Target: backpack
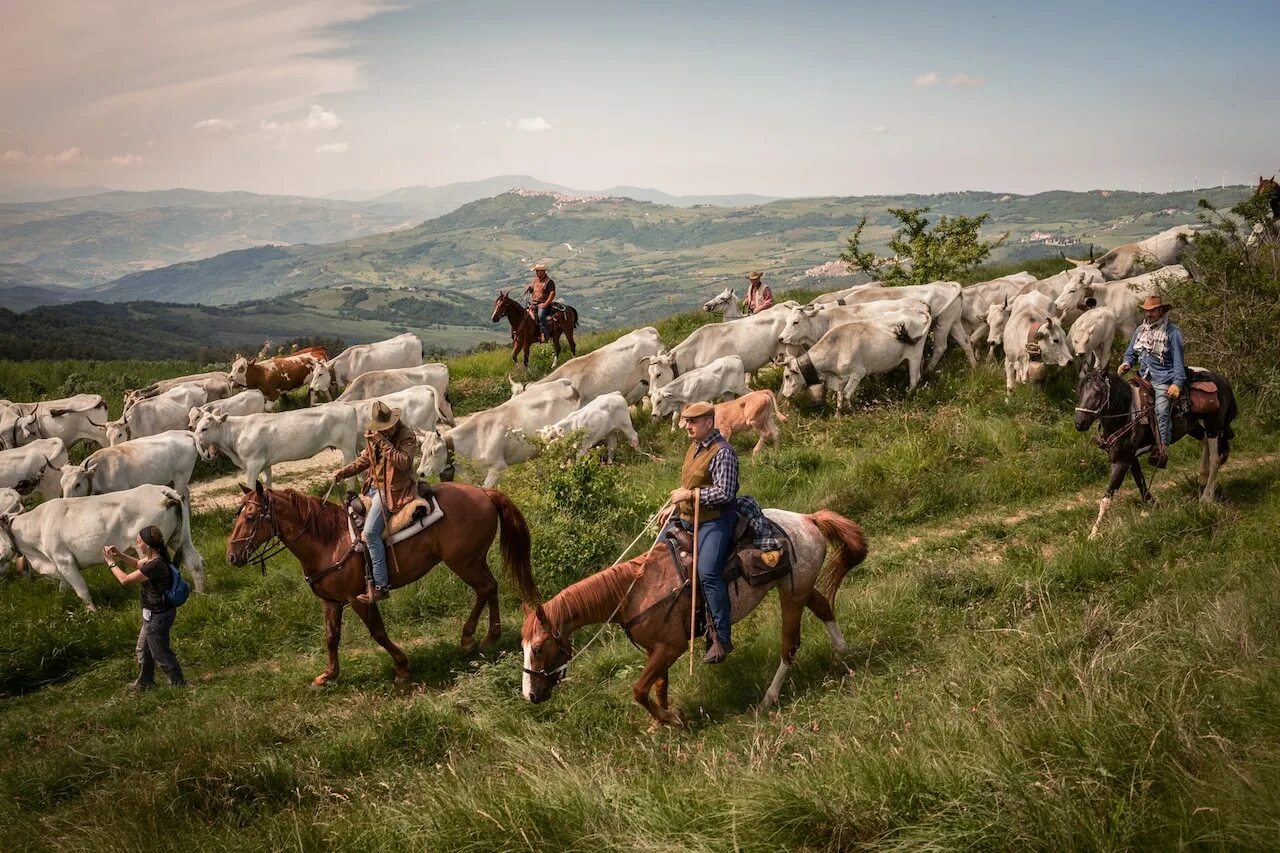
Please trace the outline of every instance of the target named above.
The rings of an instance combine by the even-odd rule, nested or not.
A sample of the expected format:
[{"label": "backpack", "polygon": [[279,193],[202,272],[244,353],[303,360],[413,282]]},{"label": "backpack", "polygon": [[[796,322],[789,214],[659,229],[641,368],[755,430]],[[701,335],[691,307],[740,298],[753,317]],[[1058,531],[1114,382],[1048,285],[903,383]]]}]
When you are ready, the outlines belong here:
[{"label": "backpack", "polygon": [[189,597],[191,590],[190,585],[175,565],[169,564],[171,582],[169,588],[165,593],[165,600],[175,608],[180,607]]}]

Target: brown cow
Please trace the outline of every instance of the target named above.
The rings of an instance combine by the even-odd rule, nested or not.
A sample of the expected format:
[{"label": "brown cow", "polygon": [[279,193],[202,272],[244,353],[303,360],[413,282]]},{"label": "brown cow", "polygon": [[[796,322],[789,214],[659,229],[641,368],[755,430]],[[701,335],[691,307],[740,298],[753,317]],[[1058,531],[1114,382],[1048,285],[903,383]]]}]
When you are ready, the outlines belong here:
[{"label": "brown cow", "polygon": [[322,347],[311,347],[289,355],[251,361],[242,355],[238,355],[229,374],[233,385],[260,390],[269,401],[275,401],[285,392],[296,389],[305,385],[314,366],[327,359],[327,351]]},{"label": "brown cow", "polygon": [[768,389],[755,391],[737,398],[716,404],[714,423],[727,440],[736,432],[754,429],[760,438],[752,451],[753,455],[762,449],[767,439],[772,439],[775,449],[780,445],[781,434],[774,417],[783,422],[788,420],[778,408],[774,392]]}]

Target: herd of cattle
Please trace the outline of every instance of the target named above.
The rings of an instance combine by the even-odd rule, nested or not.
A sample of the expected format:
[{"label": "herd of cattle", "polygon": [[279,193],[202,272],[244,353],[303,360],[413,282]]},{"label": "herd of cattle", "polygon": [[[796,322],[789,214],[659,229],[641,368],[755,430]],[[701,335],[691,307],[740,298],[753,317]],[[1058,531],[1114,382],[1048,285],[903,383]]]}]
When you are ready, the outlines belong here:
[{"label": "herd of cattle", "polygon": [[[507,468],[533,458],[540,446],[526,438],[536,433],[549,441],[573,434],[579,454],[603,442],[611,459],[619,433],[638,449],[632,417],[638,403],[674,425],[684,404],[717,399],[716,422],[723,433],[755,431],[757,453],[769,441],[779,444],[781,415],[772,390],[749,390],[749,378],[771,364],[782,367],[782,395],[790,397],[807,390],[815,403],[835,393],[837,412],[852,402],[861,379],[907,365],[910,387],[935,368],[952,341],[976,365],[974,346],[984,341],[1004,354],[1007,388],[1036,379],[1035,363],[1062,366],[1077,358],[1086,367],[1105,363],[1117,334],[1130,335],[1139,321],[1142,298],[1188,273],[1175,262],[1193,230],[1180,226],[1039,281],[1025,272],[968,286],[943,281],[907,287],[885,287],[877,281],[822,295],[805,305],[787,301],[752,316],[741,316],[731,289],[702,306],[724,315],[724,322],[703,325],[671,349],[664,347],[655,328],[644,327],[564,364],[539,381],[512,384],[511,400],[455,421],[447,393],[450,372],[444,364],[422,364],[422,341],[408,333],[378,343],[355,345],[332,358],[320,347],[264,359],[237,358],[230,371],[175,377],[126,394],[123,416],[111,422],[103,398],[90,394],[33,403],[0,403],[0,575],[18,563],[69,584],[89,607],[93,604],[79,569],[101,562],[102,545],[131,546],[135,531],[150,523],[161,527],[203,590],[203,563],[190,538],[188,487],[197,458],[228,457],[250,484],[261,477],[270,485],[272,466],[335,448],[350,462],[360,449],[364,427],[375,400],[401,410],[401,418],[420,438],[419,476],[449,475],[456,455],[472,462],[491,488]],[[269,411],[283,393],[304,387],[309,388],[309,408]],[[101,447],[76,466],[69,463],[67,449],[81,441]],[[39,491],[44,502],[23,513],[22,497]],[[923,354],[930,331],[934,345],[926,367]]]}]

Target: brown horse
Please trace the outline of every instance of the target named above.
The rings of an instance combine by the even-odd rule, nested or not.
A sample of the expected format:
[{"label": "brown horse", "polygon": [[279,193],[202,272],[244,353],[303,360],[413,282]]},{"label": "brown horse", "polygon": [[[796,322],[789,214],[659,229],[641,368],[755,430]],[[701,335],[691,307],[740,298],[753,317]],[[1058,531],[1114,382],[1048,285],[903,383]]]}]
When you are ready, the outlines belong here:
[{"label": "brown horse", "polygon": [[[491,321],[495,323],[504,317],[510,322],[513,348],[512,361],[516,362],[523,351],[523,364],[527,371],[532,344],[540,340],[540,330],[536,319],[529,311],[509,296],[507,291],[500,291],[495,301]],[[573,334],[578,320],[578,311],[570,306],[560,309],[553,309],[547,321],[554,349],[553,368],[557,365],[561,351],[560,336],[565,335],[572,356],[576,356],[576,345]]]},{"label": "brown horse", "polygon": [[[620,624],[634,643],[647,651],[646,665],[633,687],[633,696],[660,724],[683,725],[682,716],[668,707],[668,668],[688,649],[690,605],[689,586],[681,582],[666,544],[661,542],[646,554],[612,566],[566,588],[551,600],[528,609],[522,631],[524,661],[522,695],[534,704],[547,700],[573,657],[571,634],[586,625],[608,622]],[[799,644],[800,620],[806,607],[823,621],[837,655],[845,651],[845,640],[835,620],[831,602],[848,572],[865,558],[868,549],[860,525],[826,509],[809,515],[770,509],[766,514],[789,534],[794,550],[793,572],[768,586],[754,587],[740,581],[730,585],[733,622],[737,622],[759,605],[771,588],[777,588],[781,606],[781,663],[759,707],[766,708],[776,703]],[[818,589],[829,540],[839,548]],[[656,703],[648,694],[656,687]]]},{"label": "brown horse", "polygon": [[[343,607],[350,605],[394,662],[397,683],[409,680],[408,658],[388,637],[378,606],[360,604],[355,597],[365,590],[363,556],[353,548],[344,507],[291,490],[264,489],[259,482],[253,490],[245,488],[227,550],[227,562],[239,566],[287,549],[299,560],[304,578],[324,604],[328,666],[313,682],[317,687],[337,678]],[[530,567],[530,534],[524,518],[513,502],[501,492],[459,483],[443,483],[433,487],[445,517],[422,532],[388,548],[391,587],[401,587],[421,578],[441,560],[476,592],[476,601],[462,629],[461,647],[467,652],[475,647],[474,634],[482,609],[489,608],[489,629],[482,645],[490,645],[501,633],[497,583],[486,562],[487,552],[500,528],[502,558],[525,600],[538,595]],[[276,539],[280,545],[263,554]]]}]

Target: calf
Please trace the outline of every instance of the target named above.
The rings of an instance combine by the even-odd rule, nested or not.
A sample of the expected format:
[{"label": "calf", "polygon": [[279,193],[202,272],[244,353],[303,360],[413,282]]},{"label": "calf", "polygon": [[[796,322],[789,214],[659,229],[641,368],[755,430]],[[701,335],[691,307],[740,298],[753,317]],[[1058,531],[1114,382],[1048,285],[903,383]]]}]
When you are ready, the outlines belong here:
[{"label": "calf", "polygon": [[14,449],[0,451],[0,488],[12,488],[23,496],[38,492],[44,500],[62,496],[58,480],[59,469],[69,461],[65,443],[57,437],[35,441]]},{"label": "calf", "polygon": [[873,321],[861,320],[834,327],[804,356],[784,361],[782,396],[791,397],[807,386],[813,403],[822,403],[828,390],[836,392],[837,414],[846,402],[851,405],[858,386],[864,376],[890,372],[905,360],[908,364],[911,390],[919,383],[925,338],[930,325],[918,320],[887,325]]},{"label": "calf", "polygon": [[579,447],[578,458],[585,456],[589,449],[605,440],[607,444],[606,460],[612,463],[615,453],[618,433],[622,433],[633,449],[639,450],[639,438],[632,424],[627,400],[620,392],[612,392],[596,398],[579,409],[568,414],[554,424],[541,428],[538,432],[545,440],[554,441],[579,430],[584,430]]},{"label": "calf", "polygon": [[781,433],[776,421],[786,422],[787,418],[779,410],[774,392],[764,388],[733,400],[722,402],[715,405],[714,424],[727,440],[736,433],[754,429],[759,439],[752,451],[753,455],[759,453],[765,445],[766,440],[772,440],[776,450],[780,445]]},{"label": "calf", "polygon": [[651,392],[652,414],[653,418],[671,417],[673,430],[678,424],[680,410],[691,402],[716,400],[726,396],[739,397],[751,393],[746,383],[743,360],[735,354],[719,358],[707,365],[682,374],[662,387]]},{"label": "calf", "polygon": [[359,437],[362,433],[355,409],[346,404],[334,403],[309,409],[239,416],[211,411],[199,421],[194,432],[197,449],[203,458],[211,459],[219,452],[225,454],[245,475],[251,487],[263,473],[267,487],[271,488],[271,466],[277,463],[311,458],[326,448],[336,448],[342,453],[344,463],[352,461],[357,453]]},{"label": "calf", "polygon": [[1094,307],[1082,314],[1069,328],[1069,340],[1071,351],[1080,358],[1080,370],[1082,374],[1087,370],[1100,370],[1109,362],[1110,352],[1117,332],[1117,318],[1113,309],[1106,307]]},{"label": "calf", "polygon": [[35,573],[56,577],[70,586],[91,611],[95,609],[81,569],[103,563],[102,549],[109,544],[123,550],[131,548],[138,533],[144,527],[155,525],[161,530],[172,554],[183,562],[192,574],[196,592],[203,592],[205,577],[203,560],[191,540],[188,508],[177,491],[166,486],[144,485],[126,491],[85,497],[51,499],[23,514],[0,516],[0,575],[4,575],[21,557]]},{"label": "calf", "polygon": [[197,456],[194,438],[191,432],[184,429],[167,431],[114,445],[97,451],[78,465],[64,465],[61,470],[61,489],[64,497],[76,497],[122,491],[146,484],[169,485],[189,500],[189,484]]}]

